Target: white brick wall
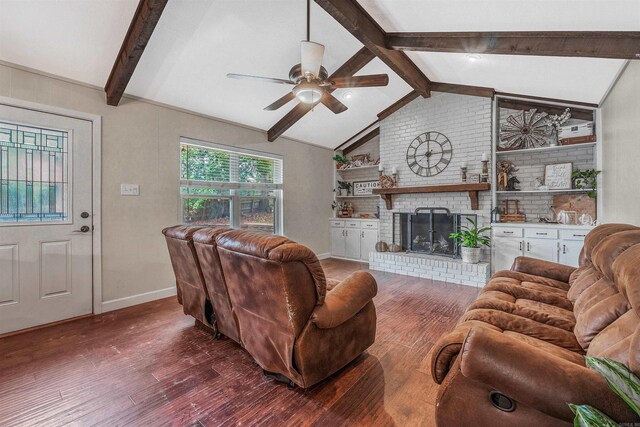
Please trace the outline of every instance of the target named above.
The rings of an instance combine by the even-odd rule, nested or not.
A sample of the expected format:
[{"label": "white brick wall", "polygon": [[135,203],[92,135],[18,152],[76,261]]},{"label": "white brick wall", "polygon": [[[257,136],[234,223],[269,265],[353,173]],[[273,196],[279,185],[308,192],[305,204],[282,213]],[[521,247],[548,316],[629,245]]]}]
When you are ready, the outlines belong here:
[{"label": "white brick wall", "polygon": [[416,254],[394,253],[384,252],[386,253],[371,252],[369,256],[369,269],[423,278],[477,287],[483,287],[488,281],[490,277],[489,263],[465,264],[458,259],[449,259],[441,257]]},{"label": "white brick wall", "polygon": [[[481,172],[481,153],[491,154],[491,99],[487,98],[440,93],[434,93],[431,98],[420,98],[413,101],[381,122],[380,127],[380,159],[388,173],[394,165],[398,170],[400,187],[460,183],[460,166],[465,160],[468,164],[468,176],[476,175]],[[491,195],[489,191],[480,193],[478,211],[471,211],[468,193],[448,193],[395,195],[393,211],[388,211],[383,202],[380,202],[380,231],[381,241],[392,243],[392,212],[412,212],[418,207],[447,207],[453,212],[477,214],[481,226],[490,224]],[[415,174],[409,169],[406,160],[406,151],[413,138],[426,131],[437,131],[448,137],[453,148],[452,160],[448,167],[436,177],[422,177]],[[483,250],[485,259],[489,259],[489,248]],[[492,181],[493,173],[489,162],[489,180]]]}]

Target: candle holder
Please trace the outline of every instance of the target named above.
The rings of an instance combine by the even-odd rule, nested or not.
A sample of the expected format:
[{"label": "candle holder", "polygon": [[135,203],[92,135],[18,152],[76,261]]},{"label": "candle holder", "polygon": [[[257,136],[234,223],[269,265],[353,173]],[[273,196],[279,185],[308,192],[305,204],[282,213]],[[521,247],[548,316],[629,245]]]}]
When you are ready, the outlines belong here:
[{"label": "candle holder", "polygon": [[467,183],[467,167],[461,167],[461,180],[463,183]]},{"label": "candle holder", "polygon": [[483,160],[481,161],[482,165],[482,171],[481,175],[480,182],[484,183],[488,182],[488,176],[489,178],[488,169],[488,160]]}]

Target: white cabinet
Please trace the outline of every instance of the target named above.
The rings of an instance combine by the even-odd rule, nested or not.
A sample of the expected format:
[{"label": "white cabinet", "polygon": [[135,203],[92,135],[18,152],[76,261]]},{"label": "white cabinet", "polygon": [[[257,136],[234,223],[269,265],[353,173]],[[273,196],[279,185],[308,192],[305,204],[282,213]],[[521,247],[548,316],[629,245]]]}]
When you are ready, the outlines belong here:
[{"label": "white cabinet", "polygon": [[361,243],[360,230],[353,228],[345,228],[345,257],[350,258],[360,258],[360,251]]},{"label": "white cabinet", "polygon": [[522,224],[507,226],[502,224],[492,226],[492,272],[511,268],[516,256],[525,256],[577,267],[579,255],[586,235],[591,229],[587,227],[573,229],[563,226],[543,225],[545,226]]},{"label": "white cabinet", "polygon": [[362,229],[361,232],[360,259],[367,260],[369,259],[369,253],[375,251],[375,246],[378,240],[378,230],[374,229]]},{"label": "white cabinet", "polygon": [[524,246],[524,255],[528,257],[540,259],[552,262],[558,262],[558,241],[555,239],[544,239],[525,239]]},{"label": "white cabinet", "polygon": [[331,227],[331,253],[336,256],[345,257],[345,229],[343,228]]},{"label": "white cabinet", "polygon": [[515,258],[523,254],[523,240],[520,238],[516,238],[494,237],[492,243],[492,264],[494,271],[506,270],[510,269]]},{"label": "white cabinet", "polygon": [[375,245],[379,239],[378,236],[378,222],[371,220],[360,220],[350,219],[348,220],[331,220],[331,253],[333,256],[368,261],[369,253],[375,250]]},{"label": "white cabinet", "polygon": [[577,267],[580,253],[583,245],[583,241],[571,240],[562,240],[560,243],[559,259],[559,263],[572,266]]}]

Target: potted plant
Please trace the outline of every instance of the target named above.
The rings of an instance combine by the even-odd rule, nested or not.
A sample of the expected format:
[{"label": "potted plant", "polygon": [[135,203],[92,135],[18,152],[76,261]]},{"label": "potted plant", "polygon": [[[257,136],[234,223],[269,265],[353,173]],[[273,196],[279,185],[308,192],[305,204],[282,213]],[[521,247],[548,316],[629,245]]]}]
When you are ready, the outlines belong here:
[{"label": "potted plant", "polygon": [[467,218],[467,221],[471,224],[471,228],[463,225],[460,232],[450,234],[450,238],[456,239],[461,245],[462,262],[466,263],[477,264],[480,260],[480,245],[488,246],[490,242],[490,238],[481,234],[491,229],[490,227],[478,228],[476,224],[471,218]]},{"label": "potted plant", "polygon": [[343,181],[337,180],[338,185],[339,195],[342,196],[347,196],[352,187],[351,183],[347,181]]},{"label": "potted plant", "polygon": [[333,159],[336,163],[336,167],[337,169],[341,169],[343,165],[348,163],[349,161],[348,157],[344,156],[341,155],[336,153],[333,158]]},{"label": "potted plant", "polygon": [[584,170],[576,169],[572,174],[572,179],[573,179],[575,188],[580,189],[584,189],[588,190],[587,195],[591,198],[595,198],[597,195],[597,177],[603,171],[592,169],[588,169]]},{"label": "potted plant", "polygon": [[[623,364],[614,360],[605,358],[598,358],[586,356],[586,365],[604,377],[612,391],[625,401],[633,411],[640,415],[640,379]],[[578,405],[569,403],[570,410],[575,414],[574,425],[582,427],[620,427],[617,423],[600,410],[589,405],[581,404]]]}]

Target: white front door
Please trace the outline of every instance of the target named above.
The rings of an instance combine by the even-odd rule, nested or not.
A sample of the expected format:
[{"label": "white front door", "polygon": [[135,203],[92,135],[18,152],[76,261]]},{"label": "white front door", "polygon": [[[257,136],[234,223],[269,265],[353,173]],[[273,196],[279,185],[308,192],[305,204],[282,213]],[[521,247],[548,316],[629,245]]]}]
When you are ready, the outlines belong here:
[{"label": "white front door", "polygon": [[0,334],[92,313],[92,122],[32,110],[0,105]]}]

